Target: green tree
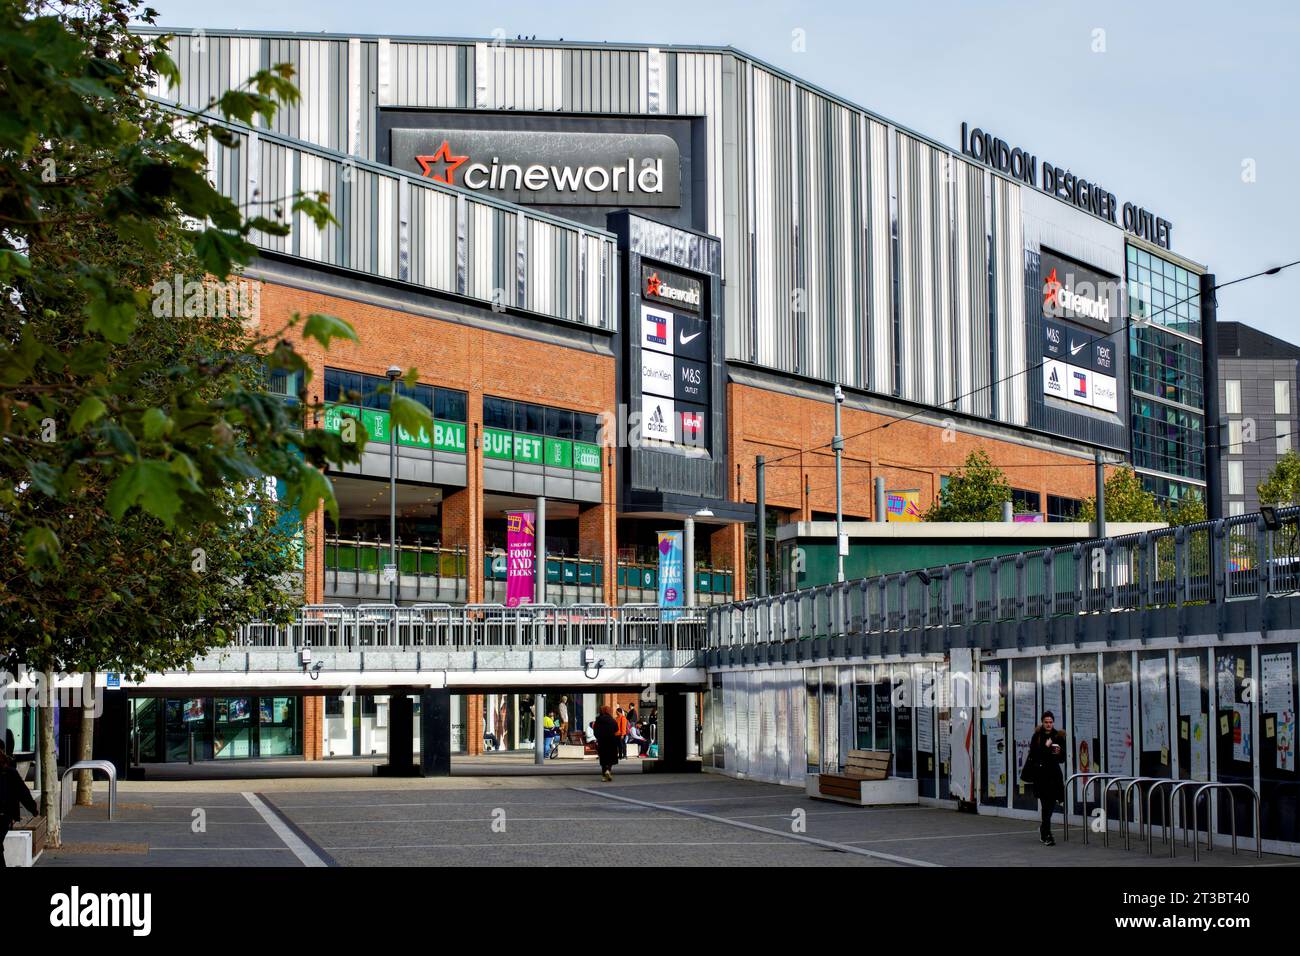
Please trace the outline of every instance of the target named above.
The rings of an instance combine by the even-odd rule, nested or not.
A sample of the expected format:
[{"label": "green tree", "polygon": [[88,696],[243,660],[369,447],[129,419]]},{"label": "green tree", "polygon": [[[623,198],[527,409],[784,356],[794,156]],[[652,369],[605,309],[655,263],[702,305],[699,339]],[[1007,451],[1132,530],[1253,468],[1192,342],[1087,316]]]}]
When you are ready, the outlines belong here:
[{"label": "green tree", "polygon": [[1011,487],[1004,473],[994,465],[982,449],[974,449],[968,456],[963,466],[950,474],[938,498],[927,511],[924,521],[970,522],[977,521],[1001,521],[1003,504],[1012,498]]},{"label": "green tree", "polygon": [[[214,118],[247,122],[297,98],[288,65],[263,70],[180,125],[177,115],[147,95],[158,75],[180,79],[163,39],[133,35],[126,28],[131,19],[152,23],[155,13],[128,0],[0,1],[0,314],[0,661],[42,672],[48,688],[59,671],[119,670],[132,676],[187,664],[252,617],[281,612],[295,600],[281,507],[305,516],[319,506],[336,511],[324,465],[356,460],[367,436],[360,428],[353,444],[308,424],[308,369],[294,342],[357,338],[349,325],[329,316],[294,317],[289,328],[254,337],[236,316],[159,311],[149,291],[174,279],[226,281],[256,254],[251,234],[285,235],[287,213],[301,213],[320,226],[331,221],[326,194],[270,197],[242,210],[211,186],[207,166],[208,146],[231,149],[237,142]],[[56,846],[59,835],[51,706],[42,707],[43,802]],[[394,424],[412,431],[432,426],[428,410],[396,394],[390,406]],[[299,402],[286,403],[262,385],[266,368],[299,376]],[[277,504],[266,489],[269,478],[278,478],[284,493]]]},{"label": "green tree", "polygon": [[[1105,517],[1107,522],[1161,522],[1165,519],[1154,496],[1142,486],[1141,481],[1132,468],[1126,466],[1114,469],[1105,481]],[[1096,521],[1096,497],[1084,500],[1077,520],[1091,523]]]},{"label": "green tree", "polygon": [[1257,493],[1261,503],[1279,506],[1294,505],[1300,503],[1300,453],[1294,450],[1289,450],[1277,461],[1264,481],[1257,486]]}]

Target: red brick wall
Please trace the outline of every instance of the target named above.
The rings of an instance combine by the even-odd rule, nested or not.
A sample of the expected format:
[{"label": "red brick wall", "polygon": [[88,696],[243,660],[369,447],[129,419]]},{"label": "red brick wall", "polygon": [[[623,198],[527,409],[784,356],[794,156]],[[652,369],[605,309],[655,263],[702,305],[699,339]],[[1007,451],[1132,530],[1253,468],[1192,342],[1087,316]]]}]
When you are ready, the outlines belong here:
[{"label": "red brick wall", "polygon": [[[468,483],[461,506],[449,495],[448,508],[456,528],[469,528],[471,600],[482,600],[482,455],[473,445],[482,443],[482,395],[487,394],[597,414],[615,411],[615,361],[609,356],[410,313],[398,308],[372,305],[314,291],[306,291],[274,283],[262,283],[258,327],[262,334],[281,331],[294,314],[326,313],[349,321],[361,340],[357,343],[335,340],[327,352],[313,341],[303,341],[296,328],[287,333],[309,363],[314,375],[307,392],[312,400],[321,400],[325,365],[381,376],[391,364],[419,369],[421,382],[463,390],[468,393]],[[310,526],[321,521],[318,515],[308,521],[306,592],[310,600],[321,601],[323,557]],[[614,502],[613,470],[606,464],[603,495],[607,504]],[[613,548],[612,518],[607,544]]]},{"label": "red brick wall", "polygon": [[[912,421],[895,420],[888,428],[876,427],[892,420],[876,413],[844,408],[842,428],[845,437],[874,427],[868,434],[846,439],[843,466],[843,511],[847,519],[871,520],[874,507],[873,478],[884,476],[888,490],[919,490],[921,509],[927,508],[939,493],[941,477],[962,465],[970,451],[981,447],[1004,472],[1013,487],[1039,491],[1044,500],[1048,492],[1082,499],[1093,494],[1093,462],[1083,459]],[[834,430],[834,405],[733,383],[728,386],[729,424],[733,461],[740,464],[741,497],[746,501],[756,501],[754,458],[761,453],[770,461],[795,453],[766,469],[766,498],[768,506],[795,510],[806,521],[813,511],[835,512],[834,456],[829,446]],[[799,450],[816,447],[815,451],[799,454]]]},{"label": "red brick wall", "polygon": [[324,720],[324,697],[319,695],[303,695],[303,715],[304,759],[309,760],[321,760],[323,756]]},{"label": "red brick wall", "polygon": [[[617,562],[616,529],[616,508],[613,502],[581,507],[579,514],[579,548],[581,557],[599,558],[603,566],[602,589],[601,601],[608,604],[616,603],[616,566]],[[604,484],[609,485],[608,479]]]}]

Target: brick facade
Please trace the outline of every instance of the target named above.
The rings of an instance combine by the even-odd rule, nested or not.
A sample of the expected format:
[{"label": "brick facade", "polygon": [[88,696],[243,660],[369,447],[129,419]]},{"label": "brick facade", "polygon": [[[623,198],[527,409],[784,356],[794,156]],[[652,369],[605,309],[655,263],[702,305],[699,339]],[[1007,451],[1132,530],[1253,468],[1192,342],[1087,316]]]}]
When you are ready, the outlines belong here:
[{"label": "brick facade", "polygon": [[[843,514],[847,520],[874,520],[874,478],[884,477],[888,491],[918,490],[922,511],[931,505],[940,491],[942,476],[962,466],[970,451],[982,448],[997,467],[1003,469],[1012,487],[1038,492],[1045,507],[1047,493],[1082,499],[1093,496],[1094,468],[1092,460],[962,431],[960,424],[948,429],[913,420],[892,419],[883,415],[846,407],[842,409],[842,433],[846,436],[843,460]],[[741,499],[756,502],[755,456],[764,454],[770,463],[766,470],[766,500],[769,507],[788,509],[799,520],[811,520],[813,512],[835,513],[834,455],[829,446],[834,432],[834,404],[733,383],[728,386],[732,462],[739,465]]]},{"label": "brick facade", "polygon": [[303,695],[303,729],[304,759],[309,760],[321,760],[323,756],[325,698],[320,695]]}]

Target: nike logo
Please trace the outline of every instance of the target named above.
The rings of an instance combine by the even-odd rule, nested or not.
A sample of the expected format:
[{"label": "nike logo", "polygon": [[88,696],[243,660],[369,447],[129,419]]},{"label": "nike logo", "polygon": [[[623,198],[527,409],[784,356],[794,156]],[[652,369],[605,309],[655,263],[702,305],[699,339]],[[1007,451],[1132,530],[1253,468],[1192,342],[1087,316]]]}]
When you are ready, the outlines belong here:
[{"label": "nike logo", "polygon": [[697,332],[689,336],[688,336],[683,332],[679,334],[679,344],[684,345],[689,344],[691,341],[700,336],[703,332]]},{"label": "nike logo", "polygon": [[1088,345],[1088,342],[1084,342],[1076,346],[1076,345],[1071,344],[1070,351],[1071,355],[1076,355]]}]

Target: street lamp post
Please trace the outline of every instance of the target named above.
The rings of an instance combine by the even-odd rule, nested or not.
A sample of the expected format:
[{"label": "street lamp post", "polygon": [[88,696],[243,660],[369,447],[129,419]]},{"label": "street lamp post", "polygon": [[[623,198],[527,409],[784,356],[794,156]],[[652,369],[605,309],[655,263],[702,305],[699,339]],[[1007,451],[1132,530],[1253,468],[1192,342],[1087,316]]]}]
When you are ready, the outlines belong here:
[{"label": "street lamp post", "polygon": [[396,539],[396,476],[397,472],[396,431],[391,412],[391,400],[396,391],[397,382],[403,371],[394,364],[388,368],[386,373],[393,390],[390,393],[390,412],[389,417],[390,449],[390,558],[388,571],[389,579],[390,603],[396,605],[398,582],[397,584],[398,566]]}]

